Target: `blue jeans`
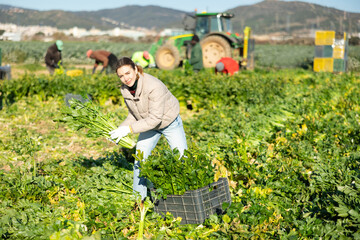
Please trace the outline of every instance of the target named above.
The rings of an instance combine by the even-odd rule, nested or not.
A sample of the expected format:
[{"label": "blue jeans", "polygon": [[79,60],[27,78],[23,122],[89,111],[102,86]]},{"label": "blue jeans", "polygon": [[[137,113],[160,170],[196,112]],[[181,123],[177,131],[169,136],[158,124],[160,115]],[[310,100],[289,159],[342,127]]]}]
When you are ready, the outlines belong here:
[{"label": "blue jeans", "polygon": [[[182,156],[186,148],[187,150],[187,145],[186,138],[181,117],[180,118],[180,114],[171,124],[166,127],[162,129],[156,130],[150,130],[146,132],[140,133],[136,147],[136,154],[139,150],[143,152],[143,160],[146,160],[149,155],[156,145],[161,136],[164,135],[172,150],[173,149],[177,148]],[[133,189],[134,193],[138,192],[143,200],[147,195],[147,182],[146,178],[140,176],[140,161],[135,160],[134,165]]]}]

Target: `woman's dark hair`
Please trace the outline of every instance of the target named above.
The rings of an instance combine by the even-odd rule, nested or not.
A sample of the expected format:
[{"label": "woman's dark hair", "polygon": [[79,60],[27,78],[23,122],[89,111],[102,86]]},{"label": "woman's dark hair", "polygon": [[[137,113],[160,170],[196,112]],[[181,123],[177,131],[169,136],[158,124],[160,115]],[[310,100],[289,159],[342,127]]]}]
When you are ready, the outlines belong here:
[{"label": "woman's dark hair", "polygon": [[140,73],[143,74],[143,70],[141,66],[135,64],[130,58],[126,57],[123,57],[121,58],[117,61],[116,70],[117,73],[117,70],[123,66],[127,65],[132,67],[135,71],[136,67]]}]

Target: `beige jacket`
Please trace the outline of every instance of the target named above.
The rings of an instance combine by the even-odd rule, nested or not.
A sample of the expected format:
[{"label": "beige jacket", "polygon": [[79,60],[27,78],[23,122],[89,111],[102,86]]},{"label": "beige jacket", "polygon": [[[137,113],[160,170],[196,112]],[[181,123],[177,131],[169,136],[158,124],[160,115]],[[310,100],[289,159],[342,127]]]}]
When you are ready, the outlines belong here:
[{"label": "beige jacket", "polygon": [[121,92],[129,111],[127,118],[121,123],[121,126],[130,126],[134,134],[135,133],[145,132],[154,129],[161,129],[166,127],[175,120],[179,113],[180,109],[178,101],[167,88],[160,80],[148,74],[144,73],[143,76],[141,73],[138,81],[135,96],[131,94],[127,86],[123,84],[121,87]]}]

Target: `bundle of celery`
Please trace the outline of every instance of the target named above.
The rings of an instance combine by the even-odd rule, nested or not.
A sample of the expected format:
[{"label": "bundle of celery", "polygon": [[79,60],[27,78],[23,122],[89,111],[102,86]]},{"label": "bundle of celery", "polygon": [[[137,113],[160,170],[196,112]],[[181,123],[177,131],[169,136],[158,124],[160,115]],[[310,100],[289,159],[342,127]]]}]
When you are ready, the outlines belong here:
[{"label": "bundle of celery", "polygon": [[[90,100],[85,102],[74,98],[68,100],[68,106],[64,106],[61,110],[63,117],[59,121],[67,124],[71,128],[75,130],[79,130],[84,128],[88,130],[87,136],[94,137],[98,137],[102,136],[108,138],[110,138],[109,132],[117,128],[113,121],[111,119],[111,115],[105,115],[101,112],[99,107],[94,105]],[[123,147],[132,149],[135,145],[135,142],[128,136],[121,138],[118,144]]]}]

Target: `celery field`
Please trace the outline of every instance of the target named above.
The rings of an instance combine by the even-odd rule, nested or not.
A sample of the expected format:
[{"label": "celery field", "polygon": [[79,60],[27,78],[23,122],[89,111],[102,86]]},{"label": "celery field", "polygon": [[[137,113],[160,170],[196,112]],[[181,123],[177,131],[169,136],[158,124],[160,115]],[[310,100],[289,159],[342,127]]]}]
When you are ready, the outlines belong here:
[{"label": "celery field", "polygon": [[[283,68],[311,68],[314,55],[314,46],[304,45],[281,45],[255,44],[255,56],[256,66],[260,67]],[[89,49],[105,49],[113,53],[119,58],[125,56],[129,57],[136,51],[150,50],[152,44],[135,42],[131,43],[117,42],[119,43],[109,42],[64,42],[64,49],[62,53],[63,61],[65,65],[82,64],[93,64],[93,61],[86,58],[86,51]],[[33,64],[43,64],[46,51],[48,46],[52,44],[51,42],[47,43],[34,41],[30,42],[9,42],[5,41],[1,43],[2,55],[2,60],[3,64],[10,63],[24,64],[24,67],[31,71],[38,67]],[[349,61],[348,64],[349,70],[360,71],[360,46],[349,46],[348,57]]]},{"label": "celery field", "polygon": [[[88,137],[85,129],[76,131],[59,121],[66,93],[89,95],[105,114],[112,113],[112,119],[117,125],[128,114],[117,85],[118,80],[115,75],[86,74],[74,77],[62,75],[27,74],[11,80],[1,80],[0,141],[0,235],[2,239],[142,239],[244,239],[360,239],[360,72],[351,72],[342,74],[318,73],[300,68],[282,69],[264,67],[249,71],[243,71],[231,77],[215,74],[209,69],[192,75],[179,69],[172,71],[145,70],[163,81],[180,102],[182,117],[189,148],[189,155],[211,162],[215,170],[214,181],[220,177],[227,177],[229,181],[232,203],[223,216],[213,215],[202,224],[183,225],[169,214],[163,218],[149,207],[144,219],[144,233],[138,234],[142,214],[134,205],[134,198],[127,192],[132,183],[133,150],[122,148],[103,137]],[[169,146],[162,137],[152,154],[159,161],[169,161]]]}]

